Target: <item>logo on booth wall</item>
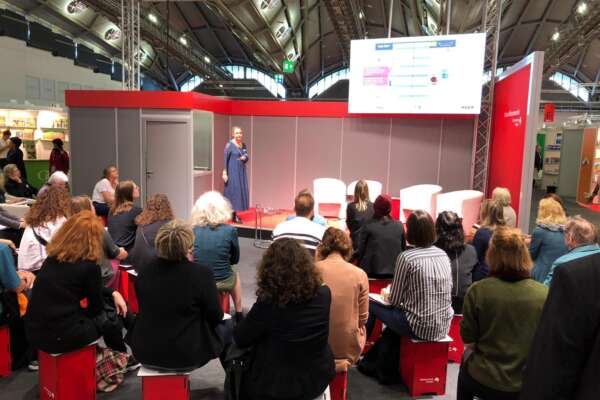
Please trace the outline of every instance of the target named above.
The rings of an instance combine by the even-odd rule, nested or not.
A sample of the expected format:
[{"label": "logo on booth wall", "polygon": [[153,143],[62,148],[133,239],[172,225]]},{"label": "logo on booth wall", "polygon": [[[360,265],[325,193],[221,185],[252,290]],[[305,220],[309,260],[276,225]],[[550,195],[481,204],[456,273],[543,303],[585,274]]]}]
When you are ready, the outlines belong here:
[{"label": "logo on booth wall", "polygon": [[517,110],[513,110],[505,112],[504,115],[505,118],[511,118],[511,123],[516,127],[517,127],[521,126],[522,122],[521,112],[518,108]]}]

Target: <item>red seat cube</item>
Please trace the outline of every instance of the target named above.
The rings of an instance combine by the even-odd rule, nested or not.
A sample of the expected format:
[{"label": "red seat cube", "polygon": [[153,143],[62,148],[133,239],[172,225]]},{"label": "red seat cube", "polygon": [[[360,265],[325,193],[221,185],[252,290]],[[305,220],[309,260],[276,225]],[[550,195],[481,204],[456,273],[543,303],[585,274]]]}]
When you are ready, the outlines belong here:
[{"label": "red seat cube", "polygon": [[448,357],[448,361],[456,363],[461,363],[462,358],[464,350],[464,344],[461,337],[460,332],[460,322],[463,318],[462,315],[454,315],[451,323],[449,335],[452,339],[452,341],[449,345]]},{"label": "red seat cube", "polygon": [[11,375],[12,369],[12,365],[10,346],[10,332],[8,326],[1,326],[0,329],[0,377],[7,377]]},{"label": "red seat cube", "polygon": [[139,313],[139,307],[135,290],[135,284],[136,274],[131,272],[133,268],[129,266],[121,266],[118,286],[118,290],[124,299],[128,304],[129,311],[133,313]]},{"label": "red seat cube", "polygon": [[220,291],[219,294],[219,298],[221,306],[223,312],[229,314],[230,312],[230,292],[226,291]]},{"label": "red seat cube", "polygon": [[346,400],[347,396],[347,390],[348,378],[347,371],[343,371],[337,373],[334,379],[329,386],[330,392],[330,396],[331,400]]},{"label": "red seat cube", "polygon": [[138,373],[138,376],[142,377],[142,396],[143,400],[188,400],[190,396],[189,378],[189,374],[165,373],[150,370],[142,367]]},{"label": "red seat cube", "polygon": [[94,344],[81,349],[67,353],[54,355],[39,350],[39,387],[41,400],[94,400],[96,397],[96,345]]},{"label": "red seat cube", "polygon": [[443,341],[432,342],[417,341],[404,336],[401,338],[400,355],[400,374],[404,383],[408,388],[411,396],[434,395],[443,395],[445,392],[447,371],[448,355],[448,349],[451,338],[447,336]]},{"label": "red seat cube", "polygon": [[[363,354],[367,352],[381,336],[383,328],[382,322],[380,320],[376,320],[375,325],[371,334],[367,339],[364,347],[362,352]],[[381,290],[391,284],[392,280],[390,279],[369,279],[369,293],[380,294]]]}]

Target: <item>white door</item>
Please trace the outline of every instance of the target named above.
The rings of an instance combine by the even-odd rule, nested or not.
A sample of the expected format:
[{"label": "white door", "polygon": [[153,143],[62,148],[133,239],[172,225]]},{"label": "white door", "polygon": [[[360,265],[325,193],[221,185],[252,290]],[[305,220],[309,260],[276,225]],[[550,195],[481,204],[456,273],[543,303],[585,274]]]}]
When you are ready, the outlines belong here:
[{"label": "white door", "polygon": [[192,204],[192,164],[191,133],[189,121],[161,121],[145,120],[146,148],[145,161],[146,169],[145,199],[157,193],[163,193],[167,195],[177,218],[188,219]]}]

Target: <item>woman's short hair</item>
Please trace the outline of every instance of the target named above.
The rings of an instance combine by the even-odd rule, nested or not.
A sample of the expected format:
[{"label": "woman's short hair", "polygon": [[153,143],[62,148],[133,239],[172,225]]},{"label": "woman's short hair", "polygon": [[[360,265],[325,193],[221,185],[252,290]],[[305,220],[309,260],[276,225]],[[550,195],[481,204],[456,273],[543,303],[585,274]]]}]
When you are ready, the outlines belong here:
[{"label": "woman's short hair", "polygon": [[563,209],[563,210],[565,213],[566,216],[567,214],[567,210],[561,197],[555,193],[546,193],[543,197],[544,199],[549,198],[554,200],[560,204]]},{"label": "woman's short hair", "polygon": [[565,227],[565,235],[571,239],[577,246],[592,244],[598,243],[598,233],[594,224],[578,215],[568,218]]},{"label": "woman's short hair", "polygon": [[431,246],[436,240],[436,235],[433,221],[429,213],[423,210],[416,210],[407,218],[407,233],[406,240],[411,244],[416,247],[426,248]]},{"label": "woman's short hair", "polygon": [[138,226],[148,225],[158,221],[166,221],[174,219],[175,217],[172,210],[170,202],[166,194],[159,193],[154,195],[147,199],[146,206],[140,214],[136,217],[135,222]]},{"label": "woman's short hair", "polygon": [[486,259],[490,269],[490,276],[494,276],[504,280],[513,281],[525,279],[530,277],[533,264],[527,245],[526,245],[520,230],[506,227],[498,227],[492,236],[487,253]]},{"label": "woman's short hair", "polygon": [[502,187],[497,187],[493,190],[492,195],[492,200],[499,202],[503,207],[505,207],[510,206],[511,202],[511,195],[510,191],[506,188]]},{"label": "woman's short hair", "polygon": [[197,200],[192,208],[191,219],[193,225],[214,227],[225,223],[232,217],[232,207],[228,200],[218,192],[214,191],[209,191],[201,195]]},{"label": "woman's short hair", "polygon": [[132,180],[127,180],[118,183],[115,189],[114,197],[114,201],[110,211],[110,215],[116,215],[124,213],[129,211],[133,206],[133,200],[134,202],[133,193],[136,185]]},{"label": "woman's short hair", "polygon": [[83,211],[90,211],[95,213],[92,202],[89,196],[85,195],[78,195],[80,196],[75,196],[71,198],[71,211],[72,215],[76,214]]},{"label": "woman's short hair", "polygon": [[102,172],[102,174],[103,178],[109,179],[108,178],[110,174],[113,169],[116,170],[117,168],[116,166],[112,165],[105,167]]},{"label": "woman's short hair", "polygon": [[325,232],[322,240],[318,248],[318,254],[323,259],[327,258],[331,254],[336,252],[340,254],[345,260],[349,260],[353,251],[352,246],[352,242],[348,235],[343,231],[334,227],[329,227]]},{"label": "woman's short hair", "polygon": [[369,200],[369,189],[368,185],[366,181],[361,179],[357,181],[354,191],[354,196],[353,200],[356,205],[357,211],[365,211],[367,207]]},{"label": "woman's short hair", "polygon": [[63,149],[63,147],[64,143],[63,143],[62,139],[58,138],[56,138],[52,140],[52,143],[58,147],[58,148]]},{"label": "woman's short hair", "polygon": [[461,254],[465,248],[465,238],[462,220],[455,212],[449,211],[443,211],[438,215],[435,226],[436,230],[437,238],[435,245],[446,252],[451,258],[454,258]]},{"label": "woman's short hair", "polygon": [[18,167],[14,164],[8,164],[4,166],[3,171],[4,175],[9,178],[16,172],[19,171]]},{"label": "woman's short hair", "polygon": [[538,213],[536,221],[537,224],[548,225],[562,225],[566,224],[567,219],[563,208],[560,203],[551,198],[542,198],[539,203]]},{"label": "woman's short hair", "polygon": [[68,219],[54,235],[46,247],[48,256],[56,258],[59,262],[74,263],[83,261],[100,262],[103,252],[103,228],[95,214],[90,211],[83,211]]},{"label": "woman's short hair", "polygon": [[161,227],[158,232],[155,239],[155,246],[158,257],[164,259],[172,261],[181,261],[187,259],[187,256],[194,243],[194,235],[191,227],[183,221],[174,220],[168,222]]},{"label": "woman's short hair", "polygon": [[37,198],[25,216],[25,223],[31,227],[36,227],[44,225],[48,222],[54,221],[61,217],[67,218],[71,216],[72,212],[71,200],[68,191],[63,188],[59,188],[50,186],[47,190],[43,191]]},{"label": "woman's short hair", "polygon": [[308,251],[304,248],[294,239],[284,238],[274,241],[266,251],[258,267],[257,286],[257,296],[260,301],[283,307],[289,304],[298,304],[306,302],[314,297],[322,282],[321,276],[315,267],[313,260]]},{"label": "woman's short hair", "polygon": [[497,226],[502,226],[506,225],[504,217],[503,208],[502,204],[493,200],[489,199],[483,202],[486,204],[482,204],[481,217],[481,226],[494,229]]}]

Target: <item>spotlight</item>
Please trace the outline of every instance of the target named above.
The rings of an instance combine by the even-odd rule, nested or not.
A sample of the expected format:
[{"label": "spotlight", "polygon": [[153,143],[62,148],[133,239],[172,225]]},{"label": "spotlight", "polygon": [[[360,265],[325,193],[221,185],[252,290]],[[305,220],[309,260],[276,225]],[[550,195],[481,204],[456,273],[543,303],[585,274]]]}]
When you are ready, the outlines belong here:
[{"label": "spotlight", "polygon": [[148,13],[148,18],[152,23],[156,24],[158,23],[158,19],[154,14],[150,13],[149,15]]},{"label": "spotlight", "polygon": [[68,13],[71,14],[77,14],[81,13],[87,9],[89,7],[81,0],[74,0],[68,3],[66,8]]},{"label": "spotlight", "polygon": [[556,31],[555,31],[552,36],[551,39],[554,41],[558,41],[560,37],[560,32]]},{"label": "spotlight", "polygon": [[121,36],[121,31],[118,29],[114,28],[110,28],[105,32],[104,36],[105,40],[110,41],[112,41],[119,40]]},{"label": "spotlight", "polygon": [[362,19],[360,20],[364,19],[364,15],[363,11],[360,11],[358,17],[359,15],[359,19]]},{"label": "spotlight", "polygon": [[189,45],[188,44],[188,42],[185,36],[181,36],[179,40],[181,44],[183,44],[185,46]]},{"label": "spotlight", "polygon": [[204,56],[204,60],[206,63],[210,63],[211,61],[209,57],[208,56]]},{"label": "spotlight", "polygon": [[586,13],[588,8],[587,3],[584,1],[579,4],[577,8],[577,12],[582,15]]}]

